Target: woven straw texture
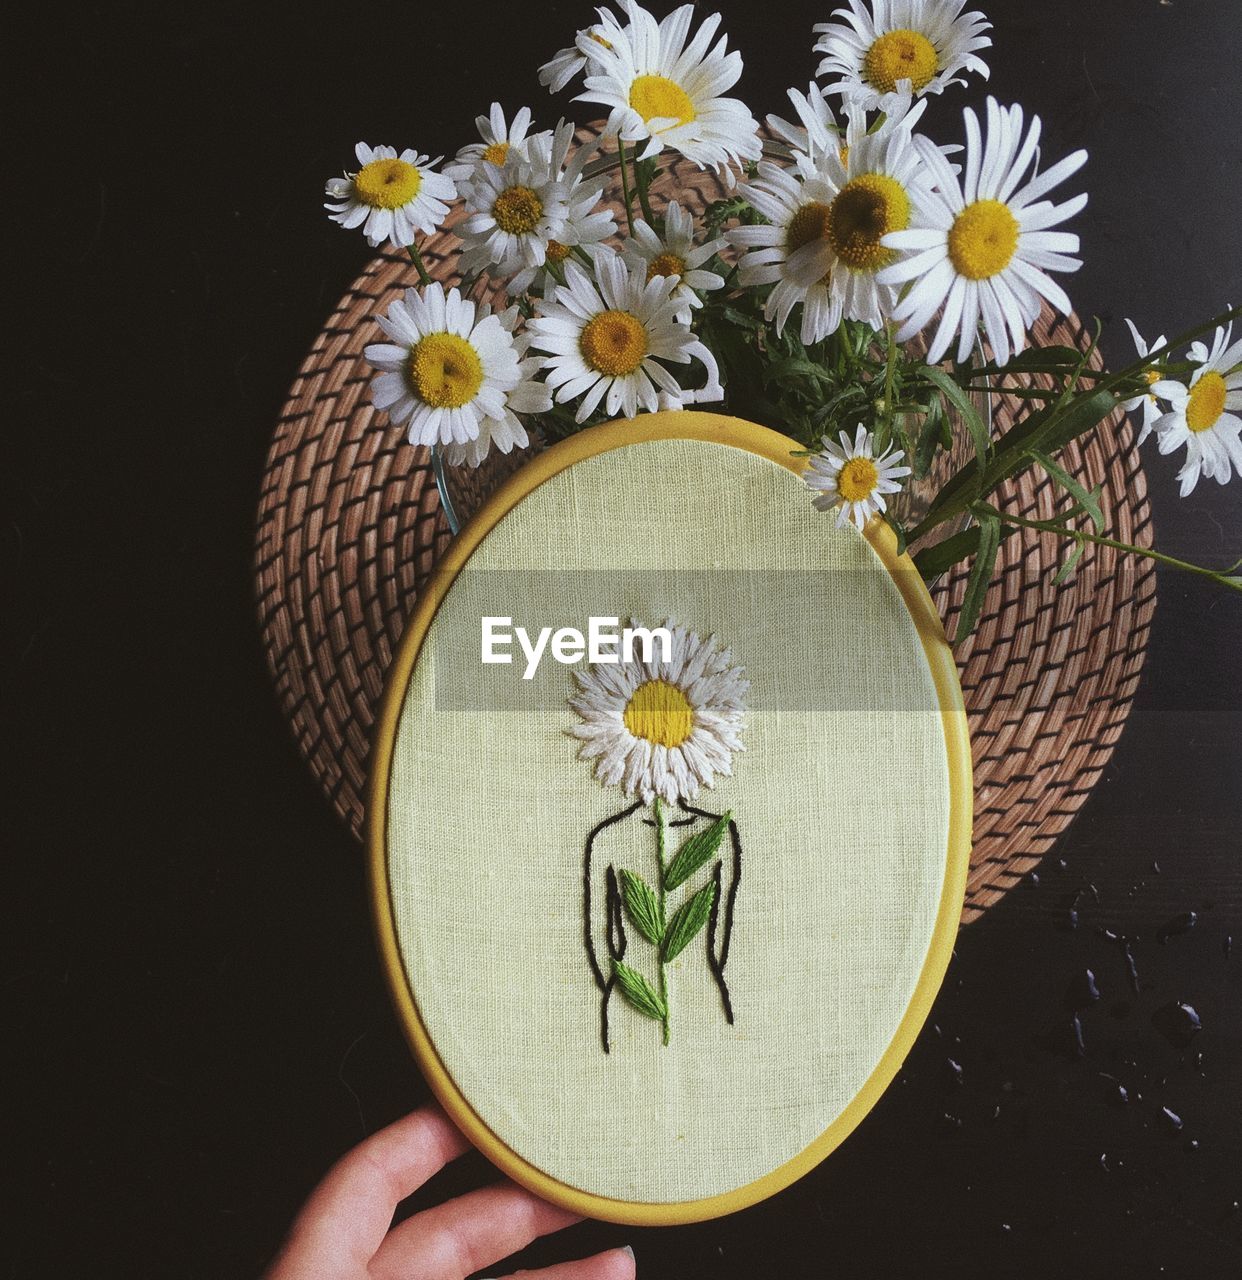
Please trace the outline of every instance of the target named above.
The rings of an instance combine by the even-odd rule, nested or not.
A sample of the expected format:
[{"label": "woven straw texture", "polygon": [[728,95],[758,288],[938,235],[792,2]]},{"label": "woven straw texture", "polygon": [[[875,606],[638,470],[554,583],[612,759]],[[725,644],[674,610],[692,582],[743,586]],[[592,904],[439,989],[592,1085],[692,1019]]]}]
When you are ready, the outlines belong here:
[{"label": "woven straw texture", "polygon": [[[361,833],[370,738],[387,668],[420,589],[450,538],[426,451],[409,447],[401,430],[370,408],[363,348],[380,333],[372,319],[417,280],[409,260],[388,250],[368,264],[338,305],[298,372],[277,426],[263,482],[258,515],[256,581],[259,618],[268,663],[297,745],[335,809],[357,835]],[[1055,588],[1050,580],[1066,549],[1054,536],[1024,531],[1004,542],[978,628],[956,651],[972,735],[976,792],[974,849],[963,919],[974,919],[1038,863],[1078,812],[1108,761],[1124,726],[1140,676],[1155,604],[1155,572],[1150,561],[1125,560],[1107,548],[1089,547],[1071,581]],[[1062,454],[1063,466],[1090,487],[1101,484],[1112,537],[1146,547],[1152,542],[1146,486],[1130,425],[1118,414]],[[997,505],[1025,518],[1047,519],[1068,502],[1047,477],[1026,474],[1001,488]],[[676,161],[660,182],[692,210],[721,193],[714,178]],[[457,251],[458,206],[424,252],[433,276],[457,284],[448,262]],[[1079,321],[1046,311],[1035,327],[1034,342],[1084,347],[1088,340]],[[932,592],[951,635],[967,577],[960,565]],[[490,490],[522,460],[511,455],[467,482]],[[994,434],[1007,429],[1020,405],[1003,397],[994,406]]]}]

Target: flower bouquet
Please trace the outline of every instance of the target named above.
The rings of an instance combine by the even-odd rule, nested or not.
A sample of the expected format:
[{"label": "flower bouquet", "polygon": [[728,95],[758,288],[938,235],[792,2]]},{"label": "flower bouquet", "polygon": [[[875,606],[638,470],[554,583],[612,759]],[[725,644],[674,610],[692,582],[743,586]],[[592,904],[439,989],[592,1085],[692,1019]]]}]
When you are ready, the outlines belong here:
[{"label": "flower bouquet", "polygon": [[[332,219],[409,255],[421,282],[376,319],[385,339],[367,347],[374,405],[450,467],[478,467],[490,457],[636,413],[704,406],[774,427],[799,442],[814,503],[842,523],[885,519],[929,580],[963,559],[973,561],[955,635],[973,630],[1004,538],[1026,528],[1065,540],[1057,582],[1071,575],[1088,543],[1157,560],[1242,591],[1242,578],[1110,538],[1102,493],[1057,461],[1059,453],[1123,408],[1140,418],[1139,444],[1152,435],[1162,455],[1184,449],[1180,492],[1242,473],[1242,343],[1231,336],[1237,307],[1170,341],[1145,342],[1131,324],[1137,359],[1116,372],[1101,368],[1095,346],[1035,345],[1030,337],[1045,304],[1069,314],[1072,303],[1055,277],[1078,269],[1079,236],[1065,228],[1088,197],[1061,192],[1087,161],[1084,150],[1045,165],[1038,118],[989,98],[983,119],[966,108],[962,144],[944,145],[924,133],[933,100],[969,76],[986,76],[990,23],[959,0],[856,0],[816,28],[819,83],[788,91],[794,119],[769,114],[764,131],[742,101],[726,96],[743,71],[713,15],[696,25],[689,4],[658,20],[632,0],[622,0],[541,68],[540,79],[554,94],[580,82],[577,100],[607,111],[600,135],[584,139],[569,121],[535,132],[527,107],[509,117],[498,103],[477,121],[480,136],[445,166],[416,151],[357,145],[358,170],[326,184]],[[999,506],[998,489],[1027,468],[1040,468],[1065,494],[1055,519],[1032,519]],[[461,201],[458,288],[432,278],[420,245]],[[708,202],[687,199],[667,173],[683,163],[716,175],[720,192]],[[1000,433],[986,407],[998,395],[1022,406]],[[603,199],[612,174],[620,177],[619,208]]]}]

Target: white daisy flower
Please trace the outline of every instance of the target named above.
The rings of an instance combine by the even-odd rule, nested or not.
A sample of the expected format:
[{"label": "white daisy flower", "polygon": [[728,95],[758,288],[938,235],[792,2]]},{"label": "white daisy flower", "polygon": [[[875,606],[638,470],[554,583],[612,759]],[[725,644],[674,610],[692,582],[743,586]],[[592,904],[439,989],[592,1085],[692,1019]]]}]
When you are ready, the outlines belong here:
[{"label": "white daisy flower", "polygon": [[818,492],[812,503],[819,511],[827,511],[839,505],[837,524],[840,528],[851,520],[861,532],[871,515],[887,510],[884,494],[897,493],[903,487],[901,478],[911,474],[911,467],[900,465],[904,457],[900,450],[892,448],[879,458],[875,456],[872,435],[859,423],[852,444],[846,432],[841,431],[838,445],[825,436],[822,441],[823,451],[810,459],[805,481],[809,488]]},{"label": "white daisy flower", "polygon": [[347,228],[361,227],[372,248],[388,240],[396,250],[404,250],[415,241],[417,233],[430,234],[440,225],[457,193],[452,180],[432,167],[439,163],[408,148],[399,153],[390,146],[371,147],[360,141],[355,150],[361,168],[357,173],[327,180],[324,191],[331,199],[324,204],[333,221]]},{"label": "white daisy flower", "polygon": [[[845,123],[838,121],[822,90],[812,82],[805,95],[792,87],[787,93],[800,122],[795,124],[771,113],[766,118],[769,128],[778,140],[786,144],[785,153],[807,177],[813,170],[816,156],[835,152],[844,165],[847,161],[850,144],[868,133],[868,119],[866,110],[850,101],[845,104]],[[893,128],[904,123],[911,131],[928,105],[925,99],[915,103],[907,89],[886,95],[883,107],[885,127]]]},{"label": "white daisy flower", "polygon": [[560,179],[556,155],[562,156],[572,140],[573,126],[563,122],[556,130],[554,141],[545,146],[531,145],[528,156],[511,148],[502,167],[484,163],[465,190],[466,216],[458,229],[463,243],[460,268],[466,276],[487,271],[496,276],[511,276],[526,268],[543,266],[550,240],[563,238],[568,211],[568,188]]},{"label": "white daisy flower", "polygon": [[719,96],[737,82],[743,68],[739,52],[727,53],[725,37],[709,52],[709,44],[721,21],[718,14],[709,16],[687,44],[694,5],[682,5],[660,23],[632,0],[622,0],[630,24],[624,27],[614,15],[602,9],[603,32],[578,37],[579,50],[593,59],[580,99],[601,104],[611,109],[604,132],[642,145],[639,159],[654,157],[667,145],[701,167],[725,170],[737,162],[759,159],[761,152],[757,123],[741,100]]},{"label": "white daisy flower", "polygon": [[1159,380],[1152,386],[1152,394],[1170,403],[1170,410],[1154,422],[1160,452],[1166,455],[1184,444],[1188,453],[1178,476],[1182,498],[1192,492],[1202,474],[1226,484],[1233,468],[1242,476],[1242,341],[1232,342],[1232,323],[1217,330],[1211,348],[1196,342],[1189,349],[1190,358],[1199,364],[1187,386],[1174,380]]},{"label": "white daisy flower", "polygon": [[[505,113],[499,103],[492,103],[488,116],[478,116],[475,123],[481,138],[480,142],[468,144],[459,150],[453,162],[444,166],[444,173],[458,183],[468,181],[483,162],[502,167],[512,149],[525,157],[532,137],[528,135],[532,117],[530,109],[523,106],[514,116],[512,122],[506,123]],[[532,136],[551,136],[547,133]]]},{"label": "white daisy flower", "polygon": [[[628,269],[622,259],[612,251],[600,250],[595,261],[597,284],[571,260],[566,263],[566,285],[556,287],[551,298],[537,302],[538,313],[529,323],[531,348],[548,353],[546,381],[560,404],[581,398],[575,420],[582,423],[604,402],[607,414],[634,417],[640,408],[649,412],[657,410],[661,391],[683,404],[723,399],[716,359],[679,318],[683,304],[672,296],[677,278],[657,275],[648,281],[644,271]],[[695,358],[708,368],[708,385],[699,391],[685,391],[663,362],[686,365]]]},{"label": "white daisy flower", "polygon": [[606,179],[603,175],[590,180],[583,179],[584,168],[598,151],[598,139],[571,150],[574,127],[562,125],[555,134],[536,140],[532,145],[548,151],[548,172],[566,191],[565,219],[558,237],[548,240],[544,263],[525,267],[508,283],[508,293],[515,295],[534,290],[544,295],[550,287],[563,282],[563,263],[577,250],[593,263],[597,248],[616,233],[617,226],[612,213],[607,207],[599,208]]},{"label": "white daisy flower", "polygon": [[882,243],[891,248],[911,252],[911,256],[879,271],[879,282],[895,286],[914,282],[893,314],[903,324],[897,338],[904,342],[926,326],[943,305],[943,314],[929,346],[928,361],[938,363],[958,336],[957,358],[967,360],[981,322],[998,363],[1003,365],[1025,346],[1026,332],[1040,314],[1042,296],[1063,313],[1071,311],[1071,300],[1046,271],[1072,272],[1079,268],[1077,235],[1051,229],[1080,211],[1088,201],[1085,193],[1058,205],[1042,198],[1085,164],[1087,152],[1079,150],[1023,184],[1027,171],[1036,162],[1041,123],[1033,116],[1024,138],[1021,107],[1003,108],[988,98],[986,144],[981,138],[979,121],[973,110],[964,111],[967,138],[965,175],[960,183],[940,150],[923,137],[914,140],[934,179],[936,191],[916,212],[909,229],[886,234]]},{"label": "white daisy flower", "polygon": [[[506,393],[504,412],[499,418],[486,417],[481,419],[478,437],[463,443],[453,442],[443,446],[444,459],[451,465],[478,468],[493,448],[504,454],[529,446],[530,438],[521,418],[547,413],[552,407],[552,397],[547,385],[536,378],[545,365],[541,356],[525,356],[518,364],[520,379],[516,386]],[[519,331],[520,311],[516,305],[497,313],[502,326],[514,335],[515,347],[520,357],[526,351],[530,336]],[[489,305],[483,303],[478,306],[478,320],[484,319],[490,312]]]},{"label": "white daisy flower", "polygon": [[[1149,391],[1122,403],[1122,408],[1128,413],[1132,414],[1141,410],[1141,428],[1135,444],[1142,444],[1151,432],[1155,421],[1163,413],[1156,395]],[[1141,357],[1146,357],[1150,350],[1163,348],[1167,339],[1161,334],[1150,347],[1139,333],[1132,320],[1126,319],[1137,353]],[[1162,379],[1159,371],[1150,367],[1143,374],[1150,388]]]},{"label": "white daisy flower", "polygon": [[914,113],[897,123],[885,122],[874,133],[866,133],[860,112],[852,111],[844,142],[833,133],[817,112],[804,118],[810,151],[796,153],[793,171],[767,161],[759,163],[757,181],[739,189],[769,222],[735,228],[729,234],[730,242],[746,251],[739,264],[739,282],[745,287],[775,285],[765,303],[766,315],[781,331],[795,305],[802,304],[801,339],[807,346],[823,340],[838,328],[843,318],[861,320],[879,329],[896,305],[897,289],[883,282],[882,270],[897,259],[884,236],[910,226],[913,214],[929,197],[926,165],[914,147],[909,122]]},{"label": "white daisy flower", "polygon": [[391,342],[368,345],[364,353],[368,362],[380,372],[371,385],[372,403],[395,423],[409,421],[408,438],[412,444],[465,444],[479,437],[486,419],[505,424],[512,409],[507,400],[523,380],[518,343],[500,316],[477,310],[474,301],[462,298],[457,288],[447,292],[438,281],[421,291],[411,289],[391,305],[387,315],[376,319]]},{"label": "white daisy flower", "polygon": [[622,252],[630,266],[640,268],[649,280],[657,276],[677,276],[678,282],[671,296],[682,304],[680,316],[684,323],[690,324],[691,309],[703,306],[699,293],[723,288],[724,278],[715,272],[703,269],[703,264],[724,248],[726,243],[723,237],[696,247],[694,243],[694,224],[692,215],[674,200],[667,204],[663,237],[641,219],[635,222],[632,237],[625,242]]},{"label": "white daisy flower", "polygon": [[696,798],[701,788],[712,788],[717,776],[732,776],[733,756],[745,748],[741,738],[746,722],[745,696],[750,686],[743,667],[734,664],[730,650],[718,648],[714,637],[703,638],[671,622],[664,623],[671,636],[667,663],[658,642],[651,647],[652,660],[593,665],[574,672],[577,689],[568,702],[583,722],[568,731],[582,742],[578,758],[595,762],[595,775],[604,785],[619,785],[625,793],[651,803],[657,795],[669,803]]},{"label": "white daisy flower", "polygon": [[961,13],[966,0],[872,0],[872,11],[860,0],[848,0],[849,8],[834,11],[833,17],[843,20],[815,25],[814,31],[820,35],[814,50],[825,55],[816,74],[835,80],[825,91],[841,94],[869,109],[885,109],[883,99],[907,82],[913,95],[938,94],[950,85],[966,83],[960,73],[973,72],[987,78],[990,70],[976,52],[993,43],[984,33],[992,27],[981,12]]},{"label": "white daisy flower", "polygon": [[596,25],[577,32],[574,46],[561,50],[539,70],[539,81],[548,88],[550,93],[559,93],[577,75],[589,66],[595,66],[594,50],[591,44],[586,45],[585,50],[580,47],[584,38],[603,48],[611,48],[605,38],[603,27]]}]

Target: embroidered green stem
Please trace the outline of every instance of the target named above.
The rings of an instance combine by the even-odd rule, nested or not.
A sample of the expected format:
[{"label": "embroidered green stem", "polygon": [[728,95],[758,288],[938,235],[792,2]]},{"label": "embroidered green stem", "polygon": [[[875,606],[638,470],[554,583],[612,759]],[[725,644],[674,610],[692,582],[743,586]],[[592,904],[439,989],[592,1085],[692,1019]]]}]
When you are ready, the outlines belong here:
[{"label": "embroidered green stem", "polygon": [[[665,901],[666,897],[665,878],[665,820],[661,798],[657,795],[654,799],[653,806],[656,828],[658,869],[659,873],[657,888],[660,920],[666,919]],[[662,1041],[666,1047],[670,1041],[667,980],[664,951],[662,946],[657,953],[659,984],[659,991],[663,1007],[662,1028]]]}]

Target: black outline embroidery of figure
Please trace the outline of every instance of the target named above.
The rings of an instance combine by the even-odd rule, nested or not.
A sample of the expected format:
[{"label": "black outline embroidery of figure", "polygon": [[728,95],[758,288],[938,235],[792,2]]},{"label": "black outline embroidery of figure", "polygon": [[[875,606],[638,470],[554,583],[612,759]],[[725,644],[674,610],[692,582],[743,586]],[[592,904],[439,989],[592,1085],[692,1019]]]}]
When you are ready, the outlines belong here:
[{"label": "black outline embroidery of figure", "polygon": [[[616,980],[612,962],[623,960],[628,942],[624,924],[622,899],[615,866],[610,862],[605,871],[605,937],[609,955],[607,974],[601,965],[594,941],[592,925],[592,886],[595,841],[602,832],[629,817],[644,806],[642,800],[599,822],[586,837],[583,868],[583,907],[584,939],[593,977],[600,992],[600,1035],[604,1053],[610,1052],[609,1003]],[[725,892],[723,858],[717,858],[711,873],[716,890],[706,930],[708,965],[719,990],[727,1024],[734,1025],[734,1012],[725,974],[732,935],[735,903],[742,876],[742,846],[736,821],[730,819],[728,827],[732,854],[731,881]],[[690,826],[700,817],[716,822],[721,815],[689,804],[679,798],[678,806],[688,817],[667,823],[670,829]],[[643,818],[644,825],[655,825],[651,818]]]}]

